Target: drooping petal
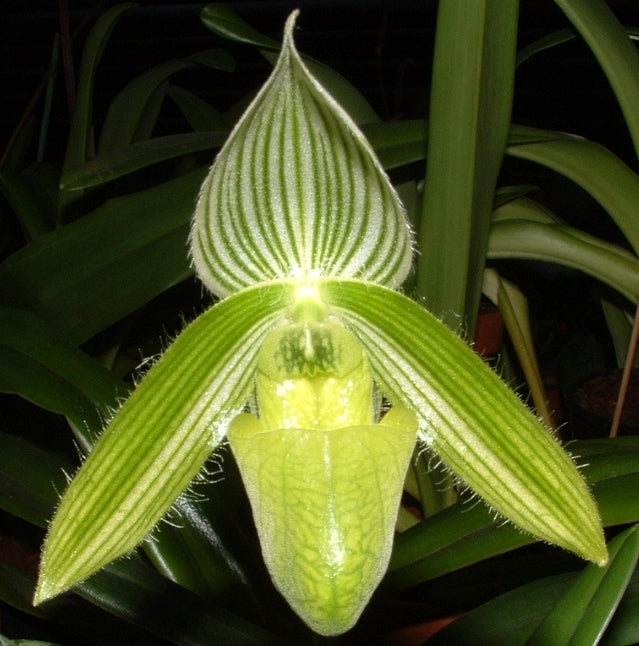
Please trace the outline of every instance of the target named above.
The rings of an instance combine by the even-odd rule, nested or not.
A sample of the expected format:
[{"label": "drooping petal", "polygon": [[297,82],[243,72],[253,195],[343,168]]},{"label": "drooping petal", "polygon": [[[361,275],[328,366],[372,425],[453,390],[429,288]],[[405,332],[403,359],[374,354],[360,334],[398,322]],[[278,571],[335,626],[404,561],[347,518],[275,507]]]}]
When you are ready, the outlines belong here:
[{"label": "drooping petal", "polygon": [[49,530],[43,552],[39,581],[34,602],[39,603],[78,583],[111,561],[136,547],[152,529],[201,468],[204,462],[223,437],[229,421],[244,405],[253,387],[257,352],[263,338],[291,301],[292,287],[285,282],[247,289],[215,306],[199,317],[182,332],[148,373],[112,420],[64,494]]},{"label": "drooping petal", "polygon": [[[257,396],[260,418],[242,413],[230,424],[228,437],[250,500],[264,559],[276,587],[306,624],[321,635],[336,635],[350,629],[360,615],[388,566],[401,492],[416,439],[417,421],[415,414],[399,405],[386,414],[380,424],[373,425],[373,382],[368,359],[356,335],[335,319],[295,321],[272,330],[263,343],[258,358]],[[297,310],[305,318],[303,302]]]},{"label": "drooping petal", "polygon": [[401,203],[370,146],[351,119],[311,75],[295,49],[292,36],[297,12],[293,12],[286,23],[283,47],[274,71],[234,129],[213,166],[201,190],[191,233],[191,251],[196,272],[208,288],[221,297],[258,282],[293,276],[331,276],[356,277],[395,287],[403,281],[411,264],[411,244],[410,233]]},{"label": "drooping petal", "polygon": [[531,535],[562,547],[598,564],[606,564],[607,554],[600,517],[592,496],[572,460],[510,388],[457,336],[422,307],[400,294],[380,286],[352,280],[325,280],[319,287],[325,303],[356,332],[370,359],[375,378],[385,394],[395,402],[403,402],[415,411],[420,421],[420,438],[441,457],[443,461],[495,510]]}]

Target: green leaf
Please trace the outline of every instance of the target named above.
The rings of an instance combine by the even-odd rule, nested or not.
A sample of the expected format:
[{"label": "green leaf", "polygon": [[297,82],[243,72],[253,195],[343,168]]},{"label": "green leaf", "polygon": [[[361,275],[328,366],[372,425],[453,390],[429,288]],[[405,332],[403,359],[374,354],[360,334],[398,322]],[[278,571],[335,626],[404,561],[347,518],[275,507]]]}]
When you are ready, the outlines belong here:
[{"label": "green leaf", "polygon": [[635,150],[639,156],[639,70],[639,51],[605,2],[598,0],[557,0],[558,5],[570,20],[594,53],[615,93],[634,144]]},{"label": "green leaf", "polygon": [[245,404],[251,391],[257,350],[265,332],[281,314],[291,297],[291,286],[285,282],[267,286],[258,285],[220,303],[194,321],[174,342],[115,416],[65,493],[51,526],[44,548],[36,604],[74,585],[141,542],[194,477],[225,434],[228,422]]},{"label": "green leaf", "polygon": [[[577,32],[570,28],[556,30],[546,34],[523,48],[518,52],[517,61],[518,66],[537,54],[578,38]],[[625,25],[623,28],[625,32],[632,40],[639,40],[639,30]],[[611,32],[609,25],[602,35],[602,40],[607,39],[612,32],[616,41],[621,39],[616,28]],[[586,17],[584,22],[589,23],[595,22],[592,18],[583,13]],[[575,14],[576,20],[572,21],[576,26],[580,19],[579,14]],[[569,7],[571,3],[567,3],[563,7]],[[606,16],[606,21],[610,21],[610,16]],[[571,18],[570,11],[565,11]],[[589,40],[593,37],[591,33]],[[618,44],[611,47],[616,48]]]},{"label": "green leaf", "polygon": [[518,67],[535,55],[539,53],[570,41],[576,39],[576,33],[571,29],[567,28],[554,31],[544,35],[526,46],[519,51],[517,55],[517,65]]},{"label": "green leaf", "polygon": [[217,3],[211,3],[201,11],[200,18],[207,28],[225,38],[234,41],[269,49],[279,50],[281,45],[278,41],[265,36],[244,21],[234,12],[225,5]]},{"label": "green leaf", "polygon": [[[158,646],[158,638],[114,616],[78,597],[67,597],[37,608],[32,605],[33,590],[35,584],[34,577],[23,569],[6,562],[0,562],[0,600],[27,615],[62,626],[66,635],[73,635],[74,644],[81,640],[94,646],[111,646],[115,643],[122,646]],[[138,624],[142,617],[141,612],[138,616]],[[100,626],[100,630],[96,632],[95,626]],[[103,586],[103,591],[109,592]],[[155,626],[151,624],[152,631]]]},{"label": "green leaf", "polygon": [[63,172],[69,169],[80,165],[86,161],[88,155],[92,118],[92,107],[93,83],[97,68],[110,36],[122,14],[127,10],[137,6],[137,3],[128,2],[117,5],[106,11],[101,15],[89,33],[83,53],[79,72],[77,98],[70,130],[69,139],[64,162]]},{"label": "green leaf", "polygon": [[622,248],[568,226],[556,223],[545,223],[533,221],[529,219],[506,219],[492,223],[488,255],[491,259],[507,258],[518,258],[553,262],[577,269],[607,284],[618,291],[632,302],[636,302],[639,297],[639,259],[633,254]]},{"label": "green leaf", "polygon": [[428,158],[418,244],[420,253],[417,275],[417,294],[432,311],[455,330],[461,325],[473,332],[478,308],[494,192],[508,134],[513,91],[518,4],[513,0],[467,2],[463,0],[452,0],[441,4],[438,11],[429,117]]},{"label": "green leaf", "polygon": [[67,172],[61,180],[61,188],[68,191],[97,186],[104,184],[141,169],[160,162],[191,153],[216,148],[222,145],[228,136],[227,131],[170,135],[136,143],[105,153],[75,169]]},{"label": "green leaf", "polygon": [[463,341],[423,308],[400,294],[379,286],[356,281],[327,279],[321,286],[323,299],[355,331],[367,351],[378,384],[390,401],[408,404],[419,416],[421,439],[460,477],[497,512],[528,533],[572,551],[589,560],[603,564],[607,558],[598,511],[584,481],[570,458],[515,394]]},{"label": "green leaf", "polygon": [[[488,643],[492,646],[523,646],[534,630],[576,582],[581,573],[572,572],[539,579],[501,595],[467,613],[447,626],[427,642],[429,646],[484,646]],[[606,646],[634,646],[639,636],[639,627],[636,614],[637,587],[639,583],[639,570],[635,569],[631,582],[608,629],[600,643]],[[544,644],[554,646],[554,642],[550,640]]]},{"label": "green leaf", "polygon": [[192,229],[191,246],[196,273],[213,293],[223,296],[257,282],[285,277],[313,278],[319,275],[352,276],[394,286],[401,284],[411,265],[410,234],[401,204],[368,143],[352,121],[310,74],[295,49],[292,37],[296,12],[287,21],[282,52],[273,73],[242,117],[224,146],[202,188]]},{"label": "green leaf", "polygon": [[[141,126],[147,106],[154,95],[172,75],[196,65],[200,65],[231,72],[235,63],[228,53],[223,50],[209,50],[186,58],[166,62],[152,68],[129,83],[112,101],[107,114],[101,136],[98,151],[99,155],[124,148],[140,139],[138,132]],[[73,168],[65,168],[65,171],[73,171]]]},{"label": "green leaf", "polygon": [[15,393],[43,408],[67,416],[76,430],[76,439],[84,452],[88,452],[104,421],[122,398],[128,394],[128,388],[93,359],[73,346],[59,331],[46,324],[31,313],[0,307],[0,391]]},{"label": "green leaf", "polygon": [[604,568],[598,568],[592,564],[586,568],[572,586],[555,605],[527,642],[527,646],[590,646],[598,643],[623,595],[629,580],[635,568],[639,554],[639,535],[636,525],[616,537],[609,545],[610,563]]},{"label": "green leaf", "polygon": [[51,233],[43,235],[11,256],[0,265],[0,304],[32,311],[55,327],[64,329],[70,340],[79,344],[136,310],[169,287],[190,276],[192,272],[186,258],[185,241],[188,234],[188,221],[197,192],[205,171],[199,170],[147,190],[110,200],[86,216]]},{"label": "green leaf", "polygon": [[19,438],[0,431],[0,439],[2,447],[0,454],[0,508],[20,518],[40,527],[46,527],[46,520],[58,499],[59,493],[66,484],[63,469],[71,473],[73,465],[52,457],[49,453]]},{"label": "green leaf", "polygon": [[389,170],[424,159],[426,154],[427,123],[421,119],[413,121],[398,121],[370,123],[361,127],[367,139],[375,151],[380,162],[385,169]]},{"label": "green leaf", "polygon": [[[639,233],[638,220],[635,216],[639,191],[639,176],[611,152],[599,144],[571,135],[515,125],[511,125],[506,155],[523,158],[540,164],[563,175],[575,182],[599,202],[627,237],[636,252],[639,248]],[[418,122],[392,124],[393,136],[397,138],[397,146],[392,151],[392,143],[384,133],[387,123],[366,127],[366,133],[370,129],[372,140],[381,137],[381,152],[385,146],[391,147],[390,162],[394,166],[421,160],[425,157],[425,135]],[[539,220],[542,215],[538,206],[527,205],[525,219]],[[501,205],[500,210],[507,207],[511,210],[517,205],[524,205],[521,199],[512,204]],[[581,240],[589,240],[589,235],[579,233]],[[607,247],[605,243],[591,239],[598,246]],[[589,263],[591,270],[596,270],[596,264]],[[541,220],[551,223],[546,215]],[[525,240],[520,236],[520,244],[525,244]],[[554,257],[545,257],[550,261],[555,261]],[[561,255],[556,261],[562,262]]]},{"label": "green leaf", "polygon": [[[225,461],[224,480],[207,483],[198,483],[198,492],[209,499],[190,500],[185,495],[177,501],[171,514],[177,523],[162,523],[154,530],[153,539],[144,544],[145,555],[150,559],[155,568],[168,578],[204,598],[213,599],[228,609],[235,609],[244,615],[257,614],[258,599],[262,604],[268,593],[264,588],[264,568],[260,567],[259,551],[250,549],[240,519],[241,504],[244,500],[240,478],[229,487],[228,461]],[[238,504],[232,504],[235,498]]]},{"label": "green leaf", "polygon": [[227,131],[227,125],[220,112],[195,94],[181,87],[171,83],[166,89],[166,93],[175,103],[187,120],[192,128],[195,132],[218,131]]},{"label": "green leaf", "polygon": [[[230,612],[210,601],[199,598],[163,577],[137,556],[134,555],[108,567],[78,587],[77,595],[58,599],[34,609],[30,602],[33,595],[34,579],[22,571],[0,562],[0,599],[33,616],[57,622],[68,630],[71,625],[75,636],[81,635],[86,643],[107,646],[117,643],[129,646],[155,646],[169,642],[183,646],[203,646],[219,643],[237,646],[282,644],[281,640],[268,631]],[[96,634],[96,626],[101,628]]]},{"label": "green leaf", "polygon": [[[397,537],[389,571],[382,585],[387,590],[404,589],[531,543],[534,539],[523,534],[515,528],[498,521],[487,507],[461,502],[431,517]],[[635,437],[573,442],[565,447],[575,458],[593,491],[605,526],[639,522],[639,501],[635,493],[639,484],[639,439]]]},{"label": "green leaf", "polygon": [[46,641],[39,641],[35,640],[25,639],[12,640],[0,635],[0,646],[58,646],[57,643]]},{"label": "green leaf", "polygon": [[28,186],[15,175],[3,169],[0,173],[0,190],[11,206],[19,221],[27,240],[33,239],[49,230],[48,218]]},{"label": "green leaf", "polygon": [[624,595],[616,611],[611,623],[608,627],[601,642],[602,646],[635,646],[639,641],[639,617],[636,610],[639,604],[639,567],[637,567],[627,587]]},{"label": "green leaf", "polygon": [[[633,320],[632,314],[621,304],[602,298],[600,302],[605,319],[606,327],[610,336],[614,349],[618,368],[622,369],[626,361],[630,342],[632,336]],[[634,362],[635,366],[639,365],[639,357],[635,356]]]},{"label": "green leaf", "polygon": [[77,591],[82,597],[129,622],[144,628],[159,637],[183,646],[206,646],[212,644],[222,644],[230,646],[276,646],[283,641],[263,628],[240,617],[211,602],[200,598],[163,577],[146,564],[142,559],[130,558],[112,564],[103,571],[78,586]]},{"label": "green leaf", "polygon": [[577,575],[569,573],[539,579],[502,595],[474,609],[445,627],[428,641],[428,646],[484,646],[488,643],[492,646],[524,646],[526,640],[544,616],[552,610],[554,604],[569,587]]},{"label": "green leaf", "polygon": [[524,142],[509,144],[507,154],[541,164],[561,174],[575,182],[594,198],[609,214],[625,235],[637,254],[639,251],[639,220],[636,216],[639,191],[639,176],[611,152],[599,144],[574,136],[555,133],[555,139],[544,141],[540,138],[549,133],[530,128],[523,129],[519,126],[518,131],[534,136],[538,135],[540,139],[531,143]]}]

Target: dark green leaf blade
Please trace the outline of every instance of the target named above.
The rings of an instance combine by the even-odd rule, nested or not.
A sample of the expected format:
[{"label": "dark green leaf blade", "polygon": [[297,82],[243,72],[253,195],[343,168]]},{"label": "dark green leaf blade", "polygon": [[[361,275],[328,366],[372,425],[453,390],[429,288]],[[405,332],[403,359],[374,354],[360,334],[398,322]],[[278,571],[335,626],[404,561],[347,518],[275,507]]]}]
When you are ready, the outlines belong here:
[{"label": "dark green leaf blade", "polygon": [[222,145],[228,136],[227,131],[170,135],[136,143],[104,153],[79,167],[69,171],[61,178],[61,189],[69,191],[98,186],[157,163],[191,153],[216,148]]},{"label": "dark green leaf blade", "polygon": [[76,438],[84,451],[88,451],[106,419],[128,393],[127,387],[93,359],[73,346],[60,331],[49,326],[29,312],[0,307],[0,391],[17,394],[43,408],[66,416],[77,430]]},{"label": "dark green leaf blade", "polygon": [[[532,539],[513,528],[498,522],[485,506],[458,503],[397,536],[388,572],[383,587],[390,590],[406,588],[531,543]],[[583,466],[581,470],[592,488],[605,526],[639,522],[639,501],[635,493],[639,485],[639,440],[636,436],[611,440],[570,442],[567,448]]]},{"label": "dark green leaf blade", "polygon": [[[170,61],[153,67],[132,81],[115,97],[110,106],[102,132],[98,149],[99,155],[123,148],[139,139],[138,132],[144,117],[145,111],[154,94],[172,76],[178,72],[197,65],[201,65],[230,72],[234,66],[233,60],[225,50],[210,50],[182,59]],[[73,170],[69,165],[65,169],[65,176],[67,170]]]},{"label": "dark green leaf blade", "polygon": [[636,154],[639,154],[639,113],[637,106],[639,99],[639,51],[615,16],[610,7],[601,0],[556,0],[559,6],[575,27],[591,49],[602,68],[615,94],[634,144]]},{"label": "dark green leaf blade", "polygon": [[227,39],[264,48],[278,50],[281,46],[279,42],[275,40],[265,36],[245,22],[234,12],[225,5],[218,3],[212,3],[204,7],[200,15],[202,21],[208,29]]},{"label": "dark green leaf blade", "polygon": [[86,160],[88,155],[92,115],[93,85],[96,71],[111,34],[122,14],[129,9],[138,6],[133,1],[116,5],[103,13],[92,28],[87,40],[82,57],[79,75],[77,96],[64,163],[64,170],[81,165]]},{"label": "dark green leaf blade", "polygon": [[[491,258],[526,258],[556,263],[577,269],[596,278],[617,290],[632,302],[636,302],[639,297],[639,260],[636,255],[623,248],[600,239],[563,224],[539,222],[519,218],[492,222],[487,255]],[[506,212],[511,205],[517,207],[513,202],[500,208]]]},{"label": "dark green leaf blade", "polygon": [[102,572],[78,586],[77,591],[83,598],[116,615],[148,630],[159,637],[170,640],[182,646],[208,646],[219,643],[231,646],[275,646],[282,641],[268,631],[208,601],[204,601],[192,593],[169,581],[149,567],[140,559],[124,559],[110,565]]},{"label": "dark green leaf blade", "polygon": [[156,187],[108,201],[88,215],[51,233],[42,236],[8,258],[0,267],[0,301],[2,305],[29,310],[66,332],[71,341],[80,344],[100,331],[138,309],[154,297],[192,274],[187,258],[186,242],[193,205],[207,169],[200,169]]},{"label": "dark green leaf blade", "polygon": [[637,563],[639,552],[639,533],[636,525],[615,538],[609,545],[610,562],[606,567],[599,568],[593,564],[587,566],[575,582],[555,605],[527,642],[527,646],[592,646],[598,643],[616,608],[624,592]]},{"label": "dark green leaf blade", "polygon": [[420,253],[417,275],[417,293],[431,311],[456,330],[460,324],[472,332],[481,293],[481,283],[495,187],[505,148],[510,122],[514,77],[518,3],[512,0],[495,2],[452,0],[440,5],[438,12],[429,116],[428,157],[418,244]]},{"label": "dark green leaf blade", "polygon": [[[577,583],[583,572],[571,572],[538,579],[497,597],[467,613],[446,627],[428,641],[429,646],[496,646],[523,646],[537,628]],[[606,646],[634,646],[639,639],[639,622],[636,611],[639,587],[639,569],[635,568],[616,612],[600,643]],[[543,642],[545,646],[556,646],[551,635],[548,641]],[[588,641],[588,646],[598,642]]]},{"label": "dark green leaf blade", "polygon": [[25,237],[30,240],[49,230],[49,219],[34,195],[27,185],[16,175],[3,169],[0,173],[0,190],[11,206],[19,221]]},{"label": "dark green leaf blade", "polygon": [[440,631],[427,642],[428,646],[511,646],[524,646],[526,640],[546,614],[552,610],[554,604],[569,587],[576,577],[575,572],[540,579],[497,597],[459,618]]},{"label": "dark green leaf blade", "polygon": [[229,126],[219,112],[208,103],[192,92],[184,88],[174,84],[169,84],[166,90],[166,94],[171,98],[187,120],[194,132],[219,131],[229,131]]},{"label": "dark green leaf blade", "polygon": [[26,441],[7,433],[0,432],[0,444],[2,448],[0,452],[0,508],[15,516],[40,527],[46,527],[46,521],[66,484],[64,472],[71,473],[75,467],[71,464],[53,457],[47,452]]}]

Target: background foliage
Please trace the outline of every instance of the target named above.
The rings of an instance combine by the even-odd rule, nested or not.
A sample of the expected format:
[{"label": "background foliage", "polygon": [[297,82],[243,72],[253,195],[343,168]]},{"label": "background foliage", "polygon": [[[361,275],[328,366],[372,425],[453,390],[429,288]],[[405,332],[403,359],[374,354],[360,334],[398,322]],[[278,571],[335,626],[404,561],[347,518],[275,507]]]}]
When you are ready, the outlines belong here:
[{"label": "background foliage", "polygon": [[[224,140],[244,101],[232,107],[208,88],[202,97],[186,79],[215,77],[214,85],[235,84],[248,93],[265,78],[244,79],[229,51],[256,50],[272,63],[281,25],[274,26],[274,41],[221,5],[209,6],[202,15],[205,49],[169,62],[161,60],[112,93],[105,109],[98,112],[100,67],[114,33],[124,27],[134,4],[122,4],[99,14],[85,40],[75,88],[75,106],[62,156],[48,152],[34,162],[34,132],[47,119],[28,120],[8,146],[0,174],[3,201],[2,263],[0,267],[0,388],[4,393],[0,446],[0,503],[4,545],[11,545],[11,557],[0,558],[0,595],[5,615],[28,623],[29,636],[67,643],[130,643],[227,644],[310,643],[314,640],[275,593],[263,567],[241,484],[228,451],[212,459],[202,499],[179,501],[179,522],[164,524],[140,552],[105,569],[71,594],[35,610],[31,605],[36,551],[60,491],[113,409],[131,387],[141,359],[155,355],[191,315],[207,306],[191,276],[185,242],[195,197],[214,152]],[[636,148],[639,137],[639,54],[605,3],[595,0],[560,0],[565,25],[579,33],[609,81],[633,145],[608,146],[543,128],[544,115],[532,127],[511,123],[511,101],[545,107],[541,88],[532,97],[516,83],[522,70],[544,65],[544,56],[558,56],[569,75],[572,32],[542,33],[515,57],[512,52],[519,23],[511,2],[479,2],[470,16],[464,3],[451,0],[438,17],[430,108],[416,100],[409,120],[382,119],[352,83],[319,62],[314,70],[364,130],[400,190],[421,240],[418,270],[411,288],[418,299],[430,298],[433,283],[441,288],[435,308],[451,325],[470,334],[482,285],[479,277],[485,262],[515,280],[529,271],[503,262],[514,257],[550,261],[592,276],[589,292],[608,297],[619,315],[610,330],[623,356],[639,286]],[[388,575],[360,626],[342,643],[359,643],[416,622],[466,613],[431,642],[436,643],[544,643],[550,623],[574,618],[573,632],[583,643],[632,644],[639,640],[636,531],[624,527],[638,520],[639,443],[632,437],[578,441],[568,447],[579,458],[599,503],[616,556],[604,573],[539,544],[498,522],[482,505],[470,505],[442,490],[441,479],[426,455],[420,456],[407,487],[424,520],[402,514],[406,530],[398,535]],[[577,284],[571,272],[553,274],[554,297]],[[522,281],[527,291],[547,281],[547,272]],[[446,262],[460,272],[454,281],[440,278]],[[167,127],[166,112],[179,115],[176,128]],[[303,29],[312,33],[314,23],[302,13]],[[432,261],[447,243],[452,245],[442,261]],[[506,79],[495,94],[490,79]],[[451,99],[469,112],[449,110]],[[455,133],[455,145],[437,135]],[[554,644],[568,643],[571,636],[558,636]],[[496,299],[504,309],[503,283]],[[453,38],[463,26],[469,38]],[[455,60],[455,74],[443,64]],[[601,227],[594,217],[616,225]]]}]

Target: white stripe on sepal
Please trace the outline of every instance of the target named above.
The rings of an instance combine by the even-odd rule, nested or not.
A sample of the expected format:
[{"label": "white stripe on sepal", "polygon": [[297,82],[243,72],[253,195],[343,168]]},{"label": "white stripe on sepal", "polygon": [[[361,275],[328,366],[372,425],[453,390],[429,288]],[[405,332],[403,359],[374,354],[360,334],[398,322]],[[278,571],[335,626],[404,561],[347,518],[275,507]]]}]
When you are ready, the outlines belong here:
[{"label": "white stripe on sepal", "polygon": [[233,130],[202,186],[191,231],[191,253],[196,273],[210,290],[221,298],[257,282],[297,276],[304,278],[324,276],[356,277],[391,287],[400,285],[410,268],[412,251],[410,230],[400,201],[370,146],[353,121],[311,75],[295,49],[292,35],[297,11],[287,20],[282,51],[272,74]]}]

